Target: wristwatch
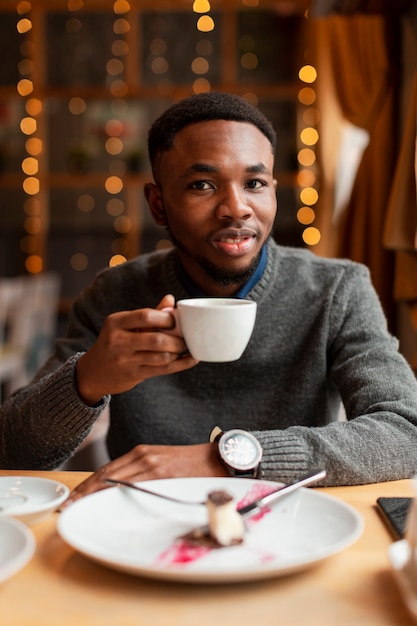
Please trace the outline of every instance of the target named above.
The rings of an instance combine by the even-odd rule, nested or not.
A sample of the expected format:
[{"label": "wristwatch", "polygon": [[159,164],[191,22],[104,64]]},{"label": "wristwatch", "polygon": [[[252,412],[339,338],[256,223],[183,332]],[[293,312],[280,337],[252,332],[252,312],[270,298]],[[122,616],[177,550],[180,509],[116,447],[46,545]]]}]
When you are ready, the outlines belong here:
[{"label": "wristwatch", "polygon": [[255,478],[258,474],[262,457],[262,449],[261,445],[254,435],[247,431],[240,429],[233,429],[223,432],[221,428],[217,426],[212,430],[210,437],[210,442],[218,442],[218,453],[221,461],[225,465],[231,476],[250,477]]}]

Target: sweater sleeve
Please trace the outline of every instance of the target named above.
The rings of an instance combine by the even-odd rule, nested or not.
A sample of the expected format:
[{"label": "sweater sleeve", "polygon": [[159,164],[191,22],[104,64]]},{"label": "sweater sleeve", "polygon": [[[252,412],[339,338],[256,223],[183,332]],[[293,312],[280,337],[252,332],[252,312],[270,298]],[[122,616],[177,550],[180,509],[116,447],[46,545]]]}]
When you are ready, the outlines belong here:
[{"label": "sweater sleeve", "polygon": [[94,408],[84,404],[77,391],[75,379],[76,362],[94,344],[104,319],[108,312],[106,300],[102,295],[101,283],[103,279],[99,276],[93,285],[77,299],[70,314],[67,336],[56,341],[55,352],[27,386],[19,390],[0,406],[0,469],[33,469],[48,470],[56,468],[73,455],[76,449],[86,437],[97,419],[110,401],[110,397],[105,397]]},{"label": "sweater sleeve", "polygon": [[33,383],[19,391],[5,402],[0,408],[0,467],[4,469],[37,469],[48,470],[56,468],[71,456],[90,431],[94,423],[110,400],[106,396],[98,405],[91,407],[84,404],[78,394],[75,384],[75,365],[82,353],[77,353],[57,367],[56,361],[54,357],[49,360]]},{"label": "sweater sleeve", "polygon": [[[133,306],[130,302],[131,294],[136,292],[129,286],[137,284],[136,266],[128,263],[119,271],[114,268],[105,270],[97,275],[91,286],[79,295],[71,309],[66,336],[56,341],[55,352],[27,386],[19,390],[0,406],[0,469],[34,469],[47,470],[56,468],[73,455],[76,449],[86,438],[97,419],[110,402],[110,396],[105,396],[94,408],[84,404],[78,393],[75,380],[76,362],[95,342],[105,319],[110,313]],[[124,285],[123,289],[119,288],[120,283]]]},{"label": "sweater sleeve", "polygon": [[368,270],[355,264],[349,264],[336,289],[328,314],[329,323],[328,340],[328,370],[331,381],[340,393],[346,412],[347,420],[339,420],[320,427],[291,426],[284,430],[255,431],[264,449],[261,474],[263,478],[287,481],[310,468],[319,467],[326,469],[327,475],[323,485],[361,484],[412,477],[417,471],[417,382],[411,369],[398,350],[398,342],[387,331],[385,318],[377,296],[370,282]]}]

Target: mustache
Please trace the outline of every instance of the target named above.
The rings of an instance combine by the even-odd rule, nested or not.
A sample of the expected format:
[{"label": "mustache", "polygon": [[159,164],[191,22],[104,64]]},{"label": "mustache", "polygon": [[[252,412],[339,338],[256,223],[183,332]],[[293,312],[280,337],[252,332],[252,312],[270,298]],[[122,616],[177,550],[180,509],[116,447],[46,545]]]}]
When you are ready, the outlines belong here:
[{"label": "mustache", "polygon": [[230,224],[226,227],[212,232],[207,235],[207,240],[215,240],[227,238],[235,239],[251,237],[257,238],[260,234],[259,229],[255,227],[251,227],[246,224],[244,225],[238,223],[234,224]]}]

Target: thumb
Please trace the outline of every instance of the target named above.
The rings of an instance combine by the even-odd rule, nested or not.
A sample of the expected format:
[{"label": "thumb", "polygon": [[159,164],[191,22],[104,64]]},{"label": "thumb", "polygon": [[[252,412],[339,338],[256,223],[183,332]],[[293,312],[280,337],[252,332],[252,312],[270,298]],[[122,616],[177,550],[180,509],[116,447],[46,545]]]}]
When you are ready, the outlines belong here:
[{"label": "thumb", "polygon": [[175,297],[171,294],[165,295],[157,306],[157,310],[164,310],[170,312],[173,318],[175,323],[174,328],[164,331],[169,334],[180,337],[182,337],[182,333],[179,325],[178,316],[178,312],[175,306]]},{"label": "thumb", "polygon": [[156,308],[158,310],[162,310],[166,308],[173,308],[175,305],[175,298],[172,294],[168,294],[163,297],[159,303]]}]

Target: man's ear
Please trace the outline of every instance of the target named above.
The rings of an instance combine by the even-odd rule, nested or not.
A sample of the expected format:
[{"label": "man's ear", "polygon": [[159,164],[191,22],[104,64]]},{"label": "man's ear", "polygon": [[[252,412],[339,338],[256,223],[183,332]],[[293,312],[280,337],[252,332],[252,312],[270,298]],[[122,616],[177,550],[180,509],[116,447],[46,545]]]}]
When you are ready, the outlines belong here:
[{"label": "man's ear", "polygon": [[144,187],[144,192],[145,196],[150,208],[153,218],[158,225],[165,226],[167,222],[166,221],[165,211],[164,209],[161,190],[159,186],[153,183],[146,183]]}]

